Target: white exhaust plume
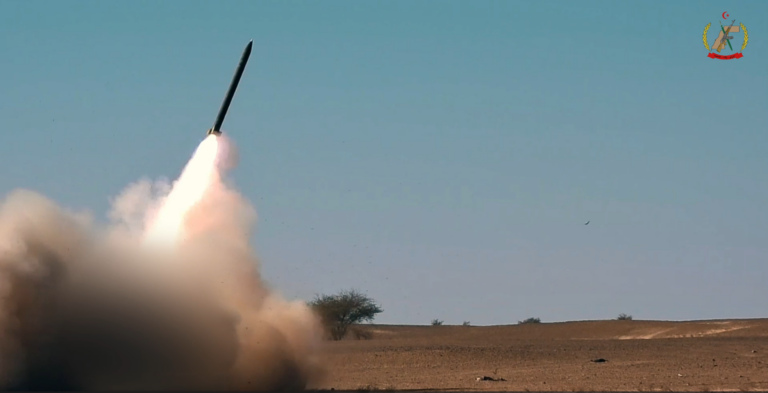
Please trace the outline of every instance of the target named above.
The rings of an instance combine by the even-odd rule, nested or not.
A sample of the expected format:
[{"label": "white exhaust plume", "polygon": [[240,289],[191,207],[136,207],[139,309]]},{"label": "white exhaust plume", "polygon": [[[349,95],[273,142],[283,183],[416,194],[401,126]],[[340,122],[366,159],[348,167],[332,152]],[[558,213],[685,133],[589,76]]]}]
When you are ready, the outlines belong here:
[{"label": "white exhaust plume", "polygon": [[0,207],[0,388],[7,390],[301,390],[323,375],[316,357],[322,334],[317,318],[303,302],[287,302],[266,287],[258,274],[258,262],[248,240],[257,215],[248,202],[224,181],[227,170],[236,165],[235,147],[223,136],[210,135],[203,141],[172,188],[161,181],[154,183],[144,180],[129,187],[113,202],[112,223],[106,230],[95,228],[86,218],[65,211],[43,196],[24,190],[12,192]]}]

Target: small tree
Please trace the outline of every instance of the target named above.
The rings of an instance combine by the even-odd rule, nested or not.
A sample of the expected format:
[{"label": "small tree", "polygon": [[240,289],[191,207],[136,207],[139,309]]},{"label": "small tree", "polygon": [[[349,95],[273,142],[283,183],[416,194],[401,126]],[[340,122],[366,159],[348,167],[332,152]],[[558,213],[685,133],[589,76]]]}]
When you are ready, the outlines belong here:
[{"label": "small tree", "polygon": [[540,318],[535,317],[531,317],[522,321],[518,321],[518,324],[524,324],[539,323],[541,322]]},{"label": "small tree", "polygon": [[633,318],[632,316],[627,314],[621,313],[617,318],[617,320],[632,320]]},{"label": "small tree", "polygon": [[346,335],[348,327],[353,324],[373,321],[376,315],[384,311],[369,297],[355,289],[342,291],[335,295],[317,295],[309,304],[320,317],[327,330],[332,340],[337,341],[342,339]]},{"label": "small tree", "polygon": [[471,326],[470,321],[464,321],[462,325],[463,326]]},{"label": "small tree", "polygon": [[431,321],[431,325],[434,326],[439,326],[443,325],[443,321],[438,319],[434,319]]}]

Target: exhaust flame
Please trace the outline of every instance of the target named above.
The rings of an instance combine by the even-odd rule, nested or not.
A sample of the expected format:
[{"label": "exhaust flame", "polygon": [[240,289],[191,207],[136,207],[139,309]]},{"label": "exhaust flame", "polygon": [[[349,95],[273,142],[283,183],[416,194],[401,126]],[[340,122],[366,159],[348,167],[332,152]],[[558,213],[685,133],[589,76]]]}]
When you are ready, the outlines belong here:
[{"label": "exhaust flame", "polygon": [[223,181],[226,171],[234,165],[234,146],[223,136],[209,135],[200,145],[172,188],[145,180],[129,187],[113,203],[113,225],[105,230],[95,230],[87,217],[64,211],[47,199],[30,191],[14,191],[0,206],[0,388],[7,390],[301,390],[323,375],[316,356],[322,332],[317,318],[303,302],[287,302],[263,284],[249,239],[256,213],[245,199]]},{"label": "exhaust flame", "polygon": [[164,202],[154,222],[151,223],[145,235],[145,241],[156,242],[169,245],[175,245],[184,237],[183,226],[185,215],[194,205],[200,202],[218,174],[216,166],[219,145],[218,137],[210,134],[199,146]]}]

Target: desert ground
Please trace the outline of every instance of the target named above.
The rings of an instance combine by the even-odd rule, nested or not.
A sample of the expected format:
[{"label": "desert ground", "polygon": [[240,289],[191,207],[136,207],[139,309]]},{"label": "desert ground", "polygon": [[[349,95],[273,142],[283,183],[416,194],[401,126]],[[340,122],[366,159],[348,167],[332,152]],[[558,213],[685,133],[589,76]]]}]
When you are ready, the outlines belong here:
[{"label": "desert ground", "polygon": [[[748,391],[768,390],[768,319],[675,322],[653,321],[592,321],[494,326],[413,326],[363,325],[358,327],[371,333],[370,339],[355,339],[352,333],[345,340],[325,343],[324,362],[328,368],[326,379],[313,387],[322,390],[381,390],[440,391],[462,390],[509,391],[587,391],[602,390],[625,391]],[[476,381],[485,376],[505,381]]]}]

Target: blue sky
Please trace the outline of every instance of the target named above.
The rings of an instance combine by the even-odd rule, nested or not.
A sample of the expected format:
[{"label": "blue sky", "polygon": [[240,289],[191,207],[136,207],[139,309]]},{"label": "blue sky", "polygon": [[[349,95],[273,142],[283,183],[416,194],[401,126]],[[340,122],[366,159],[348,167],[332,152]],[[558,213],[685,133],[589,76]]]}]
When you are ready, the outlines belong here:
[{"label": "blue sky", "polygon": [[[253,38],[253,53],[223,128],[237,142],[242,158],[234,176],[239,188],[256,206],[260,218],[255,240],[266,279],[289,298],[305,298],[354,286],[371,294],[386,310],[377,320],[384,323],[425,324],[436,317],[449,323],[504,324],[535,316],[550,321],[612,318],[623,312],[641,319],[690,319],[768,317],[768,291],[768,133],[768,2],[690,1],[666,2],[614,1],[592,2],[434,1],[214,2],[169,0],[160,2],[0,1],[0,116],[6,134],[0,143],[0,195],[20,187],[36,190],[66,206],[105,215],[111,197],[142,176],[175,178],[211,125],[244,45]],[[750,40],[741,60],[709,60],[701,38],[704,27],[712,21],[709,40],[714,41],[723,10],[748,28]]]}]

